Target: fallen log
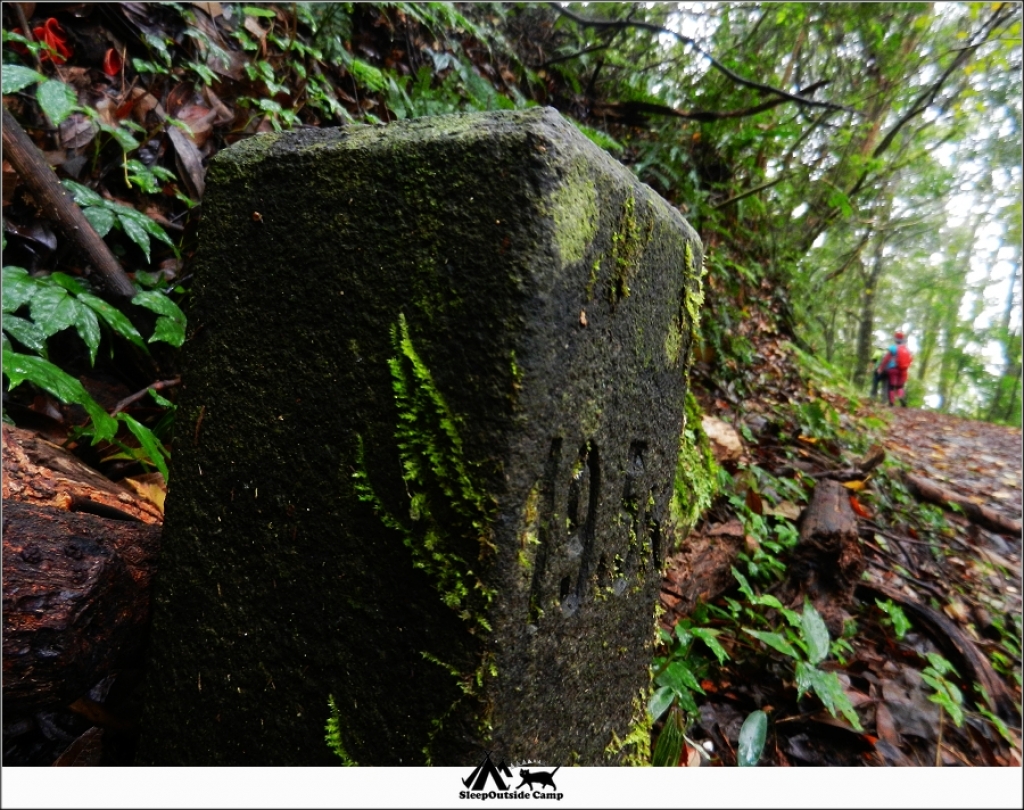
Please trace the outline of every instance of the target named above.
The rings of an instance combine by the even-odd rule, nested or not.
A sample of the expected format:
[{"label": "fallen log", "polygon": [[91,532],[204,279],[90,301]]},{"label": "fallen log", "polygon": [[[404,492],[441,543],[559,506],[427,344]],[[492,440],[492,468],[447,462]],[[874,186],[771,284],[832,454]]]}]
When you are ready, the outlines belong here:
[{"label": "fallen log", "polygon": [[859,540],[857,519],[850,504],[850,492],[837,481],[825,478],[816,484],[812,497],[800,520],[800,541],[794,549],[789,569],[790,577],[784,592],[788,597],[785,601],[793,602],[807,595],[834,635],[841,633],[847,614],[844,607],[852,601],[854,589],[866,566]]},{"label": "fallen log", "polygon": [[120,484],[116,484],[84,463],[68,451],[44,439],[32,431],[3,423],[2,428],[2,497],[39,506],[51,506],[74,512],[87,512],[117,519],[132,519],[151,524],[162,523],[162,510],[151,502],[138,496]]},{"label": "fallen log", "polygon": [[1019,721],[1020,716],[1014,705],[1013,697],[1002,680],[994,671],[988,659],[977,647],[973,640],[945,615],[920,602],[906,593],[880,583],[861,581],[857,587],[857,595],[866,599],[876,597],[887,598],[900,605],[939,646],[961,666],[960,671],[968,682],[976,683],[981,687],[992,711],[1007,722]]},{"label": "fallen log", "polygon": [[993,509],[974,503],[966,497],[941,487],[923,478],[904,472],[903,479],[909,491],[916,497],[946,508],[956,505],[973,522],[991,531],[999,533],[1020,536],[1022,531],[1022,523],[1003,516]]},{"label": "fallen log", "polygon": [[3,500],[3,664],[2,705],[5,719],[72,703],[115,668],[126,665],[139,655],[149,617],[149,587],[159,551],[160,526]]}]

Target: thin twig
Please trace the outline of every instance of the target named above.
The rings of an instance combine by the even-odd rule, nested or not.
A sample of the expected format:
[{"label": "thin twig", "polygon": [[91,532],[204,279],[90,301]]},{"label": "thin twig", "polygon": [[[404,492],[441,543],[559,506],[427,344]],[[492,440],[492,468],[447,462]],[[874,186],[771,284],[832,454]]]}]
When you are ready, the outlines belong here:
[{"label": "thin twig", "polygon": [[[31,42],[35,42],[35,38],[21,3],[12,3],[15,15],[26,39]],[[41,59],[37,51],[33,50],[32,54],[37,70],[41,73],[43,70]]]},{"label": "thin twig", "polygon": [[157,391],[172,387],[180,384],[180,376],[169,380],[158,381],[135,393],[119,401],[111,412],[112,416],[122,411],[128,406],[142,398],[151,390]]}]

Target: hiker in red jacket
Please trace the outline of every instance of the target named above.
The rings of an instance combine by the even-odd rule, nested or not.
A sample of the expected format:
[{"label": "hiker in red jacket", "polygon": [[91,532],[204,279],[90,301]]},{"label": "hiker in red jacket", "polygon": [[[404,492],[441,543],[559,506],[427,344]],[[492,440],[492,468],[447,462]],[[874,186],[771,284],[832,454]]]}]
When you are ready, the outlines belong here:
[{"label": "hiker in red jacket", "polygon": [[905,342],[905,334],[898,330],[894,334],[895,342],[886,352],[877,368],[878,373],[887,375],[887,394],[890,407],[894,406],[895,400],[899,399],[902,406],[906,407],[905,385],[912,360],[912,356]]}]

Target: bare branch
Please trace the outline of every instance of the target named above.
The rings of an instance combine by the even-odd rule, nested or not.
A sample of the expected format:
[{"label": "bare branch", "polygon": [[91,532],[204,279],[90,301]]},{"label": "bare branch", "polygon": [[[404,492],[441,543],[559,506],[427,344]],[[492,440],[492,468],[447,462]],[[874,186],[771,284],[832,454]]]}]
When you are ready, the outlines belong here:
[{"label": "bare branch", "polygon": [[656,24],[639,21],[621,20],[598,20],[580,16],[554,3],[549,3],[561,15],[585,27],[599,29],[617,28],[636,28],[670,36],[691,47],[698,53],[709,61],[714,68],[736,83],[762,92],[772,94],[786,101],[792,101],[800,105],[852,112],[857,112],[849,107],[824,101],[816,101],[803,95],[796,94],[740,76],[719,62],[697,44],[695,40],[680,33]]}]

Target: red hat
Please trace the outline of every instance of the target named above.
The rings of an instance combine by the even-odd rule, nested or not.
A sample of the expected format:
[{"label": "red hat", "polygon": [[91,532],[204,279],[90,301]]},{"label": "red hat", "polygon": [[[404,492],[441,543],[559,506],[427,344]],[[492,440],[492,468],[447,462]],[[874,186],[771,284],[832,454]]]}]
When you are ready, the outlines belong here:
[{"label": "red hat", "polygon": [[894,338],[897,340],[902,340],[906,337],[905,336],[904,332],[897,330],[894,334]]}]

